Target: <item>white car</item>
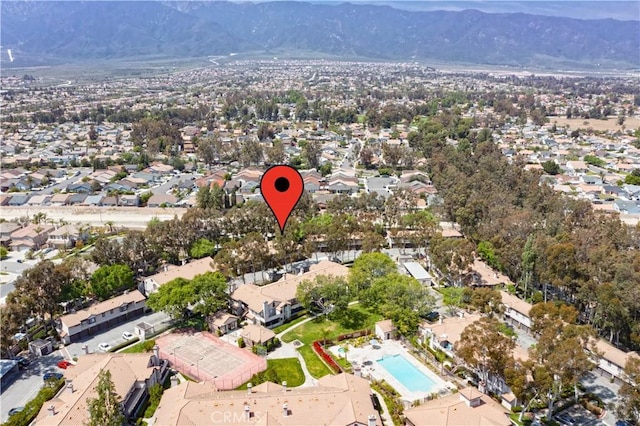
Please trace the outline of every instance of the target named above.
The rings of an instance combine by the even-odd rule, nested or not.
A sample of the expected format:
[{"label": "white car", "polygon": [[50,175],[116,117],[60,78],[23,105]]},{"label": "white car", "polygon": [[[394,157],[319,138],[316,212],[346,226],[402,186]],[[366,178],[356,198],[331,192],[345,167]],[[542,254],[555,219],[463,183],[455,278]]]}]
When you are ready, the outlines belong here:
[{"label": "white car", "polygon": [[130,340],[134,338],[133,334],[127,331],[126,331],[122,333],[122,338],[126,340]]},{"label": "white car", "polygon": [[111,346],[109,344],[105,343],[100,343],[98,346],[98,348],[102,351],[106,352],[110,350],[111,348]]}]

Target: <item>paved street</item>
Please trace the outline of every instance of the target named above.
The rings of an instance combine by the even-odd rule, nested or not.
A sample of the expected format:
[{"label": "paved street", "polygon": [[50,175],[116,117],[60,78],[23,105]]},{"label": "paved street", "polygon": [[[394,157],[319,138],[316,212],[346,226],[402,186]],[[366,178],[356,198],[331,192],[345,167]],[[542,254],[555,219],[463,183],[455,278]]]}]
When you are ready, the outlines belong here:
[{"label": "paved street", "polygon": [[161,312],[149,314],[121,324],[114,328],[81,342],[76,342],[65,346],[62,351],[65,356],[69,360],[76,356],[81,357],[84,353],[82,346],[86,344],[90,353],[99,352],[98,345],[101,343],[107,343],[113,347],[126,341],[122,337],[122,333],[126,331],[133,333],[135,325],[143,321],[147,322],[155,326],[157,330],[165,327],[170,324],[170,318],[165,314]]},{"label": "paved street", "polygon": [[23,406],[34,397],[44,384],[42,377],[45,372],[57,372],[64,373],[64,371],[56,366],[57,362],[63,359],[60,351],[56,351],[49,355],[35,359],[27,368],[18,372],[8,386],[2,388],[2,392],[0,398],[0,409],[1,421],[4,422],[8,419],[8,412],[11,408]]}]

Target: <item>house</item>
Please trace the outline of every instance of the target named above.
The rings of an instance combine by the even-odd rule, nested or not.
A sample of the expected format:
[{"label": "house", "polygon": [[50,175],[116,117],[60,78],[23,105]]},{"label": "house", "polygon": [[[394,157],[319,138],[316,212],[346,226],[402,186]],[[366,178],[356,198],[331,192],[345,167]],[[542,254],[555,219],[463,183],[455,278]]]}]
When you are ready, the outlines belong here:
[{"label": "house", "polygon": [[30,197],[30,195],[18,194],[14,195],[12,195],[12,196],[8,202],[8,206],[21,206],[26,204]]},{"label": "house", "polygon": [[532,305],[529,303],[513,295],[501,290],[500,292],[503,305],[505,309],[504,314],[505,321],[528,332],[531,328],[531,320],[529,315]]},{"label": "house", "polygon": [[105,197],[103,194],[98,194],[94,195],[88,195],[80,205],[87,206],[98,206],[102,205],[102,202]]},{"label": "house", "polygon": [[311,266],[308,272],[295,275],[285,275],[280,281],[264,286],[258,286],[251,284],[242,285],[235,290],[232,295],[232,309],[233,313],[248,320],[254,324],[262,325],[268,328],[273,328],[289,320],[291,316],[303,309],[303,307],[296,298],[296,293],[298,285],[305,280],[312,280],[318,275],[328,275],[346,277],[348,268],[340,264],[328,261],[322,261]]},{"label": "house", "polygon": [[13,251],[37,250],[46,243],[48,238],[49,233],[53,231],[54,227],[50,225],[36,224],[30,224],[25,227],[12,232],[10,236],[11,240],[10,246]]},{"label": "house", "polygon": [[406,426],[436,425],[441,426],[506,426],[511,425],[508,410],[488,396],[471,387],[467,387],[458,392],[441,398],[433,399],[415,407],[404,410],[405,422]]},{"label": "house", "polygon": [[77,242],[80,241],[86,242],[90,236],[86,230],[81,230],[77,225],[67,224],[56,229],[50,233],[47,242],[50,246],[58,248],[70,248],[75,247]]},{"label": "house", "polygon": [[372,401],[370,385],[367,380],[357,376],[345,373],[337,375],[327,375],[317,380],[316,386],[289,388],[285,385],[268,382],[255,386],[245,391],[217,391],[212,384],[187,382],[164,391],[162,401],[155,414],[156,423],[167,426],[188,425],[228,425],[255,424],[293,426],[318,426],[322,425],[345,426],[378,426],[382,425]]},{"label": "house", "polygon": [[52,196],[45,194],[37,194],[39,195],[34,195],[28,200],[26,204],[30,206],[42,206],[49,205],[50,200]]},{"label": "house", "polygon": [[0,244],[5,247],[9,247],[11,240],[11,234],[17,230],[21,228],[20,225],[14,222],[0,222]]},{"label": "house", "polygon": [[385,320],[379,321],[375,323],[375,333],[377,337],[381,340],[389,340],[394,339],[397,335],[397,330],[395,326],[389,318]]},{"label": "house", "polygon": [[231,331],[238,329],[239,325],[239,317],[236,316],[229,313],[221,311],[213,315],[212,315],[207,319],[210,330],[214,331],[218,333],[218,335],[223,335]]},{"label": "house", "polygon": [[119,201],[119,205],[122,206],[138,207],[139,205],[139,199],[138,195],[132,194],[124,194],[126,195],[121,195]]},{"label": "house", "polygon": [[89,424],[88,400],[97,397],[96,389],[99,373],[103,371],[109,371],[116,392],[121,400],[120,405],[125,416],[130,422],[143,413],[149,399],[149,390],[154,384],[163,384],[169,375],[169,364],[167,360],[160,358],[155,349],[153,355],[143,354],[99,353],[87,355],[80,357],[75,365],[65,371],[66,387],[52,399],[43,405],[35,420],[35,424],[48,426]]},{"label": "house", "polygon": [[203,274],[207,272],[213,272],[214,270],[211,266],[214,260],[210,257],[207,257],[192,261],[181,266],[167,265],[163,271],[144,279],[142,288],[139,290],[148,295],[156,291],[161,286],[177,278],[192,279],[197,275]]},{"label": "house", "polygon": [[139,291],[133,290],[100,303],[97,303],[85,309],[62,316],[59,320],[58,330],[62,341],[66,344],[82,340],[92,335],[109,329],[116,325],[130,320],[143,314],[146,308],[146,299]]},{"label": "house", "polygon": [[252,348],[254,346],[266,346],[274,341],[276,336],[274,332],[262,326],[254,324],[249,324],[241,329],[240,336],[248,348]]},{"label": "house", "polygon": [[80,182],[78,183],[73,183],[67,186],[66,188],[66,192],[73,193],[78,193],[89,194],[93,192],[92,185],[88,182]]},{"label": "house", "polygon": [[69,200],[72,196],[73,195],[69,194],[57,193],[59,194],[54,194],[49,201],[51,206],[63,206],[69,204]]},{"label": "house", "polygon": [[178,202],[178,198],[171,194],[153,194],[147,202],[147,207],[161,207],[165,206],[172,207]]}]

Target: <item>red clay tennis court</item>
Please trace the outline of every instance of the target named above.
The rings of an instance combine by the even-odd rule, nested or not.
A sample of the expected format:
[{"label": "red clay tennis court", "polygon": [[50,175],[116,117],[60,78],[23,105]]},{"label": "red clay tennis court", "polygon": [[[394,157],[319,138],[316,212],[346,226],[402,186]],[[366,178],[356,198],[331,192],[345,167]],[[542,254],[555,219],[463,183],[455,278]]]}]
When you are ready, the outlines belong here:
[{"label": "red clay tennis court", "polygon": [[168,334],[155,340],[160,349],[161,358],[167,359],[175,369],[192,378],[213,383],[220,390],[227,390],[234,389],[246,382],[255,374],[267,369],[267,361],[247,350],[228,343],[207,332],[185,332]]}]

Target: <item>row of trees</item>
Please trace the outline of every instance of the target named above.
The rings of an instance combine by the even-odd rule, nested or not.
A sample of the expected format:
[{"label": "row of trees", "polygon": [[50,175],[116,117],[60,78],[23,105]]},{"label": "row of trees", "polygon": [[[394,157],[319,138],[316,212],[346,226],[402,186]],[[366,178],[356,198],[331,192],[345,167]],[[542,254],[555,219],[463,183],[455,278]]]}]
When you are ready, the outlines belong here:
[{"label": "row of trees", "polygon": [[[445,142],[455,130],[455,124],[462,117],[456,117],[446,125],[439,116],[426,121],[410,139],[428,158],[430,174],[443,200],[439,212],[446,218],[457,222],[473,248],[489,247],[493,265],[505,273],[516,283],[521,296],[531,300],[562,300],[575,306],[581,314],[580,320],[591,325],[611,341],[631,349],[640,348],[640,307],[636,283],[640,282],[640,229],[624,225],[617,217],[595,212],[588,202],[557,194],[550,186],[540,183],[540,173],[525,170],[519,161],[509,163],[492,141],[472,142],[469,147],[453,146]],[[465,243],[454,243],[462,245],[451,251],[467,258],[468,249]]]},{"label": "row of trees", "polygon": [[598,354],[595,345],[595,332],[590,326],[577,324],[577,311],[571,306],[559,303],[548,302],[534,305],[530,313],[532,321],[532,332],[538,339],[537,344],[529,349],[528,357],[514,356],[515,339],[505,334],[503,324],[493,317],[486,316],[465,328],[456,347],[456,353],[469,366],[478,371],[485,385],[490,391],[499,390],[501,381],[508,384],[514,394],[524,405],[522,412],[526,412],[533,400],[539,399],[547,402],[550,413],[563,388],[567,386],[573,386],[576,402],[578,398],[578,384],[580,379],[596,365]]}]

